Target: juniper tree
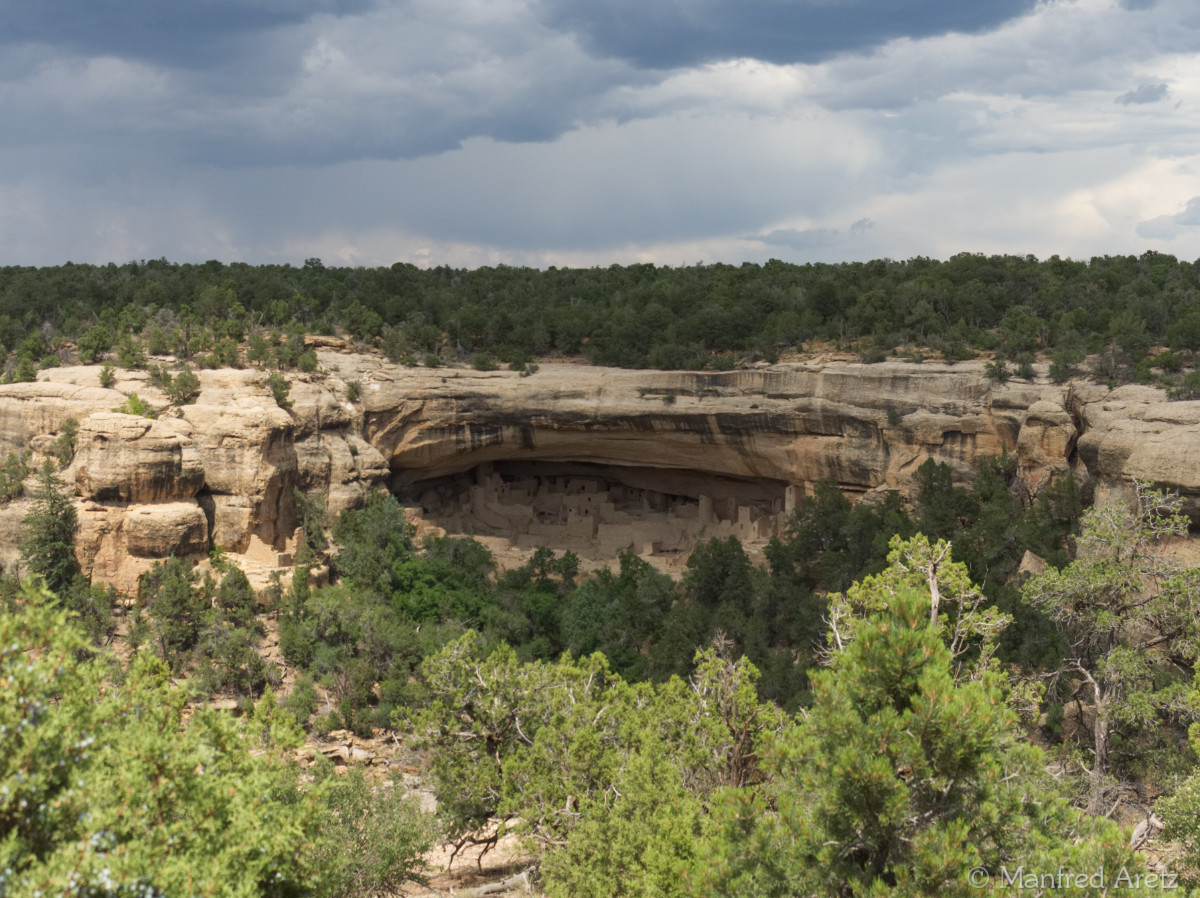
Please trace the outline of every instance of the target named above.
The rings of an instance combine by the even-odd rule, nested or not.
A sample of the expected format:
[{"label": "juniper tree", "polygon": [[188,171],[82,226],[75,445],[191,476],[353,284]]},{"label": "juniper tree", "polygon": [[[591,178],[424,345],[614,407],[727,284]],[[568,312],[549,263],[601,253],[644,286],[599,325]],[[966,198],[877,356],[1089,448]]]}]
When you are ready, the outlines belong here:
[{"label": "juniper tree", "polygon": [[985,669],[978,679],[955,681],[953,656],[937,623],[930,621],[930,594],[907,586],[883,597],[885,609],[846,622],[852,633],[826,669],[813,674],[813,708],[784,732],[766,741],[763,767],[767,782],[758,788],[731,790],[714,800],[715,822],[687,877],[693,894],[761,898],[797,895],[900,896],[967,894],[987,876],[1000,883],[1004,870],[1106,870],[1109,883],[1123,865],[1135,870],[1133,856],[1116,826],[1077,812],[1056,791],[1040,750],[1024,741],[1004,700],[1000,676]]},{"label": "juniper tree", "polygon": [[1111,772],[1110,745],[1115,732],[1149,727],[1183,703],[1187,676],[1200,653],[1200,571],[1183,569],[1164,553],[1164,543],[1187,533],[1188,519],[1180,513],[1181,500],[1142,483],[1136,485],[1134,503],[1110,502],[1091,508],[1084,514],[1076,559],[1059,571],[1052,569],[1024,584],[1024,597],[1047,613],[1061,628],[1072,653],[1063,670],[1076,687],[1075,700],[1090,702],[1094,758],[1090,773],[1089,812],[1106,812]]}]

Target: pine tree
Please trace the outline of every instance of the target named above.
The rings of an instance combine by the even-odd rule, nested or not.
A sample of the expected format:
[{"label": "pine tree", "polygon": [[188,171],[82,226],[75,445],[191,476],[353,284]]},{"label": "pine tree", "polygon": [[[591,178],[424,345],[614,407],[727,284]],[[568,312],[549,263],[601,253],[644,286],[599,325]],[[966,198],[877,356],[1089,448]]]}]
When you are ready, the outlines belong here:
[{"label": "pine tree", "polygon": [[25,531],[21,546],[21,556],[24,567],[28,573],[42,578],[49,589],[57,595],[63,596],[81,574],[81,568],[75,555],[73,540],[78,521],[77,512],[63,482],[57,476],[53,465],[48,459],[40,472],[31,512],[25,519]]}]

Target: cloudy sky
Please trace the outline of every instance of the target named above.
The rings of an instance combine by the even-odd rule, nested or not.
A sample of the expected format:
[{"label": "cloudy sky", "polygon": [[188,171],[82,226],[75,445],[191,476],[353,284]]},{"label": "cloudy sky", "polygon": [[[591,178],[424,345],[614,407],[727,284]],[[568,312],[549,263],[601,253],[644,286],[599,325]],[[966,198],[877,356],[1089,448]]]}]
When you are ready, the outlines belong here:
[{"label": "cloudy sky", "polygon": [[821,261],[1002,252],[1079,257],[1156,249],[1194,260],[1200,255],[1200,5],[1194,0],[134,0],[0,0],[0,264],[44,265],[153,258],[298,263],[313,255],[329,264],[580,265],[765,261]]}]

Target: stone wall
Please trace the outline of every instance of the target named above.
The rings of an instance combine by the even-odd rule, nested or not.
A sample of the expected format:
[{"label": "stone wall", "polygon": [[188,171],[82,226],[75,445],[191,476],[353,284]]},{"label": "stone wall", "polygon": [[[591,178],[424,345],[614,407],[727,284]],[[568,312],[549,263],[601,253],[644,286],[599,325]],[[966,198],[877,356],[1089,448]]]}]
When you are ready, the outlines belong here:
[{"label": "stone wall", "polygon": [[[412,491],[425,519],[451,533],[499,536],[524,549],[548,546],[561,550],[570,549],[586,559],[611,559],[624,549],[643,556],[688,554],[697,543],[713,538],[736,537],[753,549],[781,531],[795,502],[796,489],[774,486],[775,498],[738,500],[727,483],[717,499],[709,492],[686,496],[635,486],[613,478],[652,479],[654,471],[603,469],[591,473],[582,465],[566,466],[550,463],[501,474],[490,462],[472,471],[472,476],[419,485]],[[759,484],[747,492],[761,495],[765,487]]]}]

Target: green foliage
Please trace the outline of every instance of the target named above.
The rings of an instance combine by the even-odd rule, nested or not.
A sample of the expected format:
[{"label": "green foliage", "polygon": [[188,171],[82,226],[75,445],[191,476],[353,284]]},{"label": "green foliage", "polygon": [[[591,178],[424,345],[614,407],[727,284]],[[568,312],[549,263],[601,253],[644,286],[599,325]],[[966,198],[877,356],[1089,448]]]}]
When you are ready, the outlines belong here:
[{"label": "green foliage", "polygon": [[415,529],[405,520],[404,511],[393,495],[376,493],[370,497],[365,507],[345,511],[339,518],[334,530],[334,538],[341,547],[337,560],[338,575],[382,596],[390,595],[392,590],[392,568],[396,561],[408,556],[413,548],[412,536]]},{"label": "green foliage", "polygon": [[77,348],[80,362],[84,364],[91,364],[111,349],[114,343],[114,335],[110,328],[103,325],[94,325],[82,334],[77,341]]},{"label": "green foliage", "polygon": [[1171,400],[1191,401],[1200,398],[1200,370],[1195,370],[1187,373],[1181,377],[1171,386],[1167,390],[1167,397]]},{"label": "green foliage", "polygon": [[140,604],[149,611],[152,620],[151,627],[156,647],[162,659],[178,672],[187,665],[187,654],[198,642],[207,607],[203,596],[194,589],[194,574],[187,561],[173,557],[157,563],[140,579],[138,599]]},{"label": "green foliage", "polygon": [[192,371],[185,366],[183,370],[172,377],[165,385],[165,391],[171,403],[175,405],[182,405],[194,403],[200,392],[201,386],[199,379]]},{"label": "green foliage", "polygon": [[112,636],[115,629],[113,611],[119,600],[116,590],[112,587],[99,584],[89,584],[83,576],[76,576],[68,588],[60,597],[64,606],[76,616],[77,625],[95,645],[106,644]]},{"label": "green foliage", "polygon": [[131,393],[120,407],[112,410],[124,414],[135,415],[148,418],[155,418],[156,414],[152,406],[140,399],[136,393]]},{"label": "green foliage", "polygon": [[107,388],[112,388],[116,381],[116,376],[114,368],[110,364],[106,364],[101,367],[99,374],[99,382],[102,387]]},{"label": "green foliage", "polygon": [[[1194,770],[1173,794],[1158,803],[1155,809],[1165,825],[1164,836],[1182,844],[1184,867],[1192,886],[1200,884],[1200,803],[1200,771]],[[1193,678],[1192,687],[1186,696],[1186,705],[1195,717],[1200,717],[1200,667]],[[1200,723],[1193,722],[1188,731],[1193,757],[1200,753]]]},{"label": "green foliage", "polygon": [[[963,254],[944,260],[922,258],[826,264],[699,265],[674,268],[643,264],[589,269],[486,267],[473,270],[402,265],[381,268],[203,263],[178,265],[159,260],[100,266],[74,264],[37,270],[13,265],[0,272],[0,344],[15,348],[7,360],[11,378],[30,379],[44,358],[73,341],[85,362],[115,349],[121,365],[144,367],[145,353],[192,358],[205,365],[229,365],[233,341],[247,340],[247,356],[254,365],[307,366],[304,331],[342,331],[350,337],[378,345],[394,360],[458,351],[465,359],[482,352],[509,361],[555,354],[586,357],[596,364],[643,367],[724,369],[735,359],[771,358],[782,347],[812,340],[858,344],[871,361],[899,344],[941,350],[947,360],[998,349],[1007,356],[1080,347],[1111,354],[1111,373],[1121,378],[1135,371],[1149,345],[1169,344],[1174,351],[1194,354],[1200,346],[1200,273],[1194,263],[1161,254],[1096,257],[1086,261]],[[262,328],[287,329],[269,337]]]},{"label": "green foliage", "polygon": [[1061,570],[1050,569],[1025,583],[1024,598],[1042,609],[1061,629],[1070,653],[1063,670],[1090,699],[1094,709],[1091,731],[1094,759],[1090,773],[1089,810],[1099,814],[1108,807],[1112,773],[1111,740],[1123,730],[1153,726],[1177,706],[1182,688],[1178,672],[1179,661],[1193,665],[1200,655],[1200,570],[1183,570],[1162,551],[1165,541],[1187,534],[1187,518],[1180,513],[1180,498],[1138,483],[1134,502],[1111,501],[1084,512],[1077,558]]},{"label": "green foliage", "polygon": [[607,898],[653,896],[661,898],[686,894],[680,872],[695,860],[704,819],[703,802],[681,784],[678,765],[670,753],[674,746],[664,746],[651,736],[624,764],[615,792],[604,813],[587,814],[577,825],[562,850],[551,852],[542,863],[546,894],[554,898]]},{"label": "green foliage", "polygon": [[[647,562],[628,552],[620,552],[619,557],[619,574],[603,569],[584,581],[566,596],[562,613],[562,635],[567,649],[577,656],[586,656],[598,651],[605,655],[616,672],[629,679],[645,679],[650,673],[651,660],[642,649],[653,637],[677,598],[675,587],[668,576],[657,571]],[[678,654],[684,654],[683,666],[686,670],[696,646],[689,633],[688,637],[669,647],[671,660],[664,659],[660,649],[658,666],[675,669],[679,660]]]},{"label": "green foliage", "polygon": [[659,686],[631,685],[612,674],[603,656],[523,663],[503,644],[484,658],[478,637],[470,632],[425,661],[420,671],[429,696],[425,706],[404,715],[419,744],[432,749],[430,775],[449,836],[460,845],[495,839],[498,834],[487,822],[494,817],[521,836],[531,851],[546,855],[543,867],[549,894],[608,895],[680,894],[681,883],[675,873],[692,854],[700,830],[703,801],[721,786],[745,786],[757,777],[757,745],[764,735],[779,726],[778,713],[757,700],[754,685],[757,673],[750,664],[707,652],[697,656],[697,670],[689,684],[675,678]]},{"label": "green foliage", "polygon": [[72,460],[75,453],[78,434],[78,420],[69,417],[63,422],[59,434],[49,448],[49,453],[59,460],[61,466],[67,466]]},{"label": "green foliage", "polygon": [[322,845],[328,818],[322,815],[319,790],[299,791],[295,770],[285,767],[276,753],[253,754],[232,718],[199,707],[184,722],[187,694],[169,684],[166,668],[147,655],[137,655],[116,689],[104,664],[86,658],[84,639],[48,595],[25,588],[19,613],[0,613],[0,678],[8,685],[0,693],[0,730],[7,734],[0,766],[0,892],[16,895],[53,894],[207,894],[217,896],[298,896],[321,891],[326,874],[312,850],[297,851],[297,845]]},{"label": "green foliage", "polygon": [[261,365],[265,363],[270,359],[271,353],[271,346],[267,339],[260,333],[255,333],[250,335],[248,342],[247,353],[247,358],[251,363]]},{"label": "green foliage", "polygon": [[296,362],[296,366],[302,373],[313,373],[317,371],[318,367],[318,359],[316,353],[311,350],[306,350],[298,355]]},{"label": "green foliage", "polygon": [[883,568],[888,551],[888,540],[892,534],[911,535],[914,527],[896,493],[889,493],[880,503],[862,502],[852,505],[833,479],[818,481],[814,488],[814,495],[803,502],[793,514],[781,539],[775,540],[767,553],[774,571],[811,589],[820,588],[830,592],[844,591],[856,579],[866,573],[875,573]]},{"label": "green foliage", "polygon": [[257,598],[246,575],[236,566],[228,565],[214,596],[214,604],[228,620],[245,625],[251,621],[257,608]]},{"label": "green foliage", "polygon": [[424,854],[432,847],[435,831],[432,818],[421,812],[415,799],[406,796],[406,789],[400,776],[373,786],[360,768],[353,768],[341,777],[333,772],[332,764],[327,762],[317,767],[316,784],[321,789],[324,815],[328,821],[327,838],[319,847],[314,861],[327,877],[324,894],[336,898],[353,898],[370,895],[393,894],[405,883],[424,881],[420,873]]},{"label": "green foliage", "polygon": [[294,488],[293,497],[299,523],[304,535],[306,547],[314,552],[324,551],[329,545],[325,533],[328,522],[328,515],[323,498],[318,493],[309,494]]},{"label": "green foliage", "polygon": [[490,371],[497,370],[499,366],[493,354],[489,352],[478,352],[473,358],[472,364],[476,371]]},{"label": "green foliage", "polygon": [[1080,349],[1073,347],[1063,347],[1053,352],[1051,356],[1050,375],[1052,380],[1057,383],[1063,383],[1075,376],[1079,373],[1078,366],[1084,359],[1084,353]]},{"label": "green foliage", "polygon": [[760,789],[727,792],[719,805],[711,837],[700,849],[691,880],[698,895],[780,896],[797,894],[896,895],[970,894],[968,872],[982,867],[998,883],[1002,868],[1106,870],[1110,883],[1122,865],[1139,867],[1115,825],[1082,816],[1056,795],[1039,750],[1021,741],[993,676],[957,684],[951,674],[952,655],[929,622],[930,595],[905,589],[871,597],[887,608],[855,622],[846,648],[835,653],[829,669],[813,675],[814,703],[811,712],[769,743],[764,760],[767,783]]},{"label": "green foliage", "polygon": [[121,337],[117,349],[117,361],[121,367],[129,370],[145,368],[147,360],[145,352],[139,342],[127,333]]},{"label": "green foliage", "polygon": [[307,727],[311,715],[316,711],[318,704],[318,698],[313,680],[308,676],[302,676],[296,682],[291,691],[282,703],[282,709],[287,711],[302,727]]},{"label": "green foliage", "polygon": [[1001,384],[1006,383],[1012,375],[1007,366],[1004,358],[998,358],[990,362],[985,366],[984,373],[987,378]]},{"label": "green foliage", "polygon": [[897,601],[897,596],[909,593],[919,596],[928,596],[927,613],[931,629],[939,633],[948,651],[954,680],[979,679],[990,670],[1000,634],[1013,619],[986,604],[984,594],[971,582],[965,566],[952,560],[949,544],[942,540],[933,545],[920,533],[907,541],[896,535],[890,543],[889,565],[881,574],[867,577],[852,586],[845,594],[832,597],[830,608],[830,644],[840,649],[849,644],[857,627],[856,621],[884,611]]},{"label": "green foliage", "polygon": [[279,685],[279,677],[258,652],[256,644],[257,629],[240,626],[227,620],[216,619],[208,616],[196,642],[195,675],[200,690],[210,695],[220,692],[242,696],[262,695],[269,684]]},{"label": "green foliage", "polygon": [[29,474],[27,462],[27,453],[24,452],[20,455],[9,453],[3,465],[0,469],[0,503],[6,503],[22,495],[24,482]]},{"label": "green foliage", "polygon": [[31,509],[24,522],[24,530],[21,542],[21,559],[24,570],[29,574],[40,578],[52,592],[65,593],[82,574],[74,549],[74,533],[78,523],[78,515],[65,485],[56,475],[53,465],[48,459],[39,475]]},{"label": "green foliage", "polygon": [[36,369],[31,358],[26,356],[18,359],[17,365],[10,373],[12,382],[32,382],[36,381]]},{"label": "green foliage", "polygon": [[1160,368],[1166,373],[1177,373],[1183,368],[1183,360],[1179,355],[1169,350],[1160,353],[1148,361],[1151,366]]},{"label": "green foliage", "polygon": [[279,407],[286,410],[291,408],[292,404],[288,397],[290,392],[290,383],[284,376],[277,371],[271,371],[268,377],[267,384],[276,403]]},{"label": "green foliage", "polygon": [[236,339],[230,337],[226,337],[217,342],[213,350],[211,358],[211,366],[217,368],[242,368],[238,343]]}]

